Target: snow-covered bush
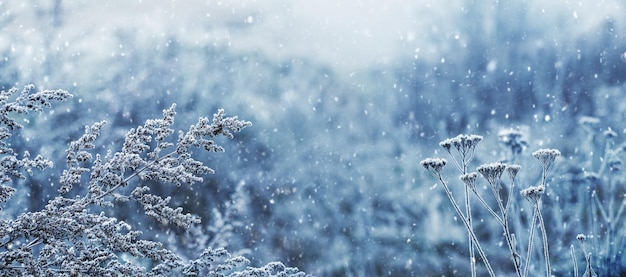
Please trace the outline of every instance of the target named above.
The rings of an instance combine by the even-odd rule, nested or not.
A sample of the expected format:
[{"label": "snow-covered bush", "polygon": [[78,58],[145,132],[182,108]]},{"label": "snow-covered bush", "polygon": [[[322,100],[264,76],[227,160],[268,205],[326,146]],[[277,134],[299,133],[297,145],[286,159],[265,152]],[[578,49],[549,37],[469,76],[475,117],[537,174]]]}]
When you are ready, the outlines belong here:
[{"label": "snow-covered bush", "polygon": [[[219,136],[229,137],[252,124],[235,117],[225,117],[224,110],[219,110],[212,118],[202,117],[186,131],[175,134],[173,128],[176,104],[164,110],[162,119],[146,120],[144,124],[128,131],[120,151],[96,147],[96,141],[105,128],[106,120],[86,127],[83,135],[71,142],[66,152],[66,167],[57,183],[58,195],[48,202],[42,210],[24,212],[13,218],[0,218],[0,276],[78,276],[82,275],[101,276],[166,276],[180,274],[191,276],[269,276],[306,275],[297,269],[286,267],[280,263],[271,263],[259,268],[248,267],[249,261],[241,256],[232,256],[223,248],[207,248],[194,259],[186,259],[178,255],[176,249],[169,249],[159,242],[141,239],[141,226],[134,226],[109,215],[107,211],[115,209],[120,202],[135,201],[142,206],[146,215],[174,228],[187,228],[201,221],[198,216],[183,212],[183,208],[170,206],[171,197],[164,197],[150,192],[150,182],[166,183],[178,186],[192,186],[203,181],[202,175],[214,172],[194,157],[193,149],[197,148],[210,152],[225,151],[212,140]],[[50,169],[53,163],[39,156],[33,157],[27,152],[16,154],[8,140],[22,127],[14,117],[27,115],[31,112],[40,112],[52,102],[69,99],[72,95],[62,90],[48,90],[33,92],[35,86],[29,85],[20,92],[15,88],[0,92],[0,201],[4,206],[20,187],[10,186],[15,179],[25,179],[24,173],[34,174],[33,169]],[[86,191],[73,189],[80,186],[87,187]]]}]

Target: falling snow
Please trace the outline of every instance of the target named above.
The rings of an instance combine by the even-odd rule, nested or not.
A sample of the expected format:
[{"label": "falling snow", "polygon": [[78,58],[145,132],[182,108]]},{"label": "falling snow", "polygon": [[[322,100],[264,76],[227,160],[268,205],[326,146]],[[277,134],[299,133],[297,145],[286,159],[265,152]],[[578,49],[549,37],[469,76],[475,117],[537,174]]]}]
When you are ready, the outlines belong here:
[{"label": "falling snow", "polygon": [[[51,159],[55,167],[6,184],[18,190],[0,211],[0,220],[14,219],[25,211],[40,211],[59,189],[58,179],[66,163],[66,143],[79,137],[86,127],[106,119],[109,123],[96,149],[104,158],[107,149],[117,150],[126,131],[155,116],[174,103],[178,104],[174,129],[187,131],[191,122],[220,108],[254,123],[235,139],[216,142],[227,150],[214,156],[194,151],[216,173],[204,176],[201,184],[177,187],[146,181],[153,192],[201,218],[201,223],[187,231],[140,216],[142,207],[125,204],[119,209],[102,209],[107,215],[130,224],[146,238],[155,239],[189,259],[208,247],[224,247],[249,259],[253,267],[279,261],[315,275],[380,276],[469,276],[468,241],[461,219],[448,204],[443,188],[418,162],[445,153],[438,142],[462,134],[476,134],[484,137],[468,170],[473,172],[482,163],[521,163],[519,190],[537,185],[541,167],[531,154],[542,147],[561,150],[542,198],[554,275],[569,276],[575,267],[569,249],[573,244],[581,277],[585,271],[587,252],[599,277],[626,273],[626,259],[617,253],[626,247],[622,166],[626,108],[626,18],[621,1],[434,1],[263,1],[116,1],[75,3],[57,0],[40,4],[0,1],[0,88],[4,91],[33,83],[39,89],[64,89],[76,96],[43,112],[20,115],[21,130],[7,140],[20,156],[25,151]],[[490,212],[476,205],[474,224],[497,273],[516,274],[508,257],[497,252],[507,248],[498,225],[489,220]],[[464,195],[463,182],[448,168],[442,170],[453,195]],[[522,200],[513,207],[525,218],[532,218],[533,206]],[[522,232],[529,226],[517,218],[511,227]],[[89,184],[75,185],[76,195],[85,195]],[[478,177],[476,190],[490,190],[487,182]],[[542,267],[532,267],[529,276],[545,276]],[[488,273],[477,257],[478,276]],[[616,244],[609,248],[604,239],[613,235]],[[585,235],[585,255],[577,235]],[[539,247],[532,260],[543,262]],[[496,207],[495,198],[485,200]],[[519,246],[528,243],[520,236]]]}]

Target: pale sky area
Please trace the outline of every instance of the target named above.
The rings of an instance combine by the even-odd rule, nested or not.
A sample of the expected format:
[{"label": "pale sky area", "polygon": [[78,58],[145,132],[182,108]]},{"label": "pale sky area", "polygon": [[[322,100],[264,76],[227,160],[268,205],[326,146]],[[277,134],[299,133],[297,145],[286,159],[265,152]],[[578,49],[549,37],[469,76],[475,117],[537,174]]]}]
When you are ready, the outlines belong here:
[{"label": "pale sky area", "polygon": [[[281,59],[304,56],[330,65],[341,72],[346,73],[392,63],[397,60],[415,57],[441,59],[430,42],[434,39],[457,36],[462,39],[457,20],[467,9],[466,4],[472,1],[438,1],[434,0],[414,1],[395,0],[387,1],[364,0],[360,1],[335,0],[301,1],[243,1],[177,1],[173,0],[131,1],[117,0],[102,2],[63,2],[65,27],[57,31],[52,43],[61,48],[65,47],[76,52],[89,52],[102,48],[102,57],[124,51],[122,46],[112,44],[110,33],[119,30],[139,30],[139,35],[145,35],[146,39],[177,33],[180,40],[199,45],[223,45],[235,50],[259,52],[267,56]],[[567,21],[563,26],[571,26],[570,32],[585,32],[607,17],[623,18],[624,10],[618,1],[599,1],[585,0],[573,2],[546,3],[542,1],[530,1],[526,12],[540,24],[552,21]],[[36,29],[51,28],[17,19],[10,28],[2,31],[20,32],[26,40]],[[18,2],[8,4],[12,13],[24,19],[25,13],[35,17],[32,7]],[[32,42],[33,49],[15,49],[31,56],[37,57],[37,43],[41,43],[41,38],[31,38],[39,41]],[[481,2],[486,16],[494,10],[490,2]]]}]

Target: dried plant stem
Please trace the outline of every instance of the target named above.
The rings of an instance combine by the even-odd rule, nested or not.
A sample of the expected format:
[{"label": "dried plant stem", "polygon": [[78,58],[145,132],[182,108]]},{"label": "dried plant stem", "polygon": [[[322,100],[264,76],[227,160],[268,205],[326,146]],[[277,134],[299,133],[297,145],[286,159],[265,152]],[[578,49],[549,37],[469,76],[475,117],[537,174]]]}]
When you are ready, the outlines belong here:
[{"label": "dried plant stem", "polygon": [[575,254],[574,247],[572,244],[570,247],[570,251],[574,266],[574,277],[578,277],[578,267],[577,260]]},{"label": "dried plant stem", "polygon": [[[502,217],[497,214],[488,204],[481,195],[474,191],[475,195],[479,200],[479,201],[492,215],[498,222],[502,227],[504,232],[504,236],[508,247],[511,253],[512,261],[513,261],[517,276],[522,277],[521,269],[521,265],[518,261],[517,257],[517,253],[514,248],[512,235],[510,232],[508,221],[507,219],[508,215],[507,211],[509,206],[508,201],[505,209],[500,200],[497,200],[502,213]],[[509,200],[511,196],[509,193]],[[496,194],[495,190],[492,191]]]},{"label": "dried plant stem", "polygon": [[521,265],[519,260],[517,257],[518,255],[513,241],[513,237],[511,233],[510,233],[508,221],[506,215],[505,215],[503,228],[504,230],[504,236],[510,251],[516,272],[517,276],[520,277],[522,276],[521,269]]},{"label": "dried plant stem", "polygon": [[[476,277],[475,255],[474,251],[474,247],[471,236],[468,232],[469,257],[470,259],[471,277]],[[466,213],[468,221],[469,228],[473,230],[471,215],[471,210],[469,198],[469,190],[468,186],[465,186],[465,199]]]},{"label": "dried plant stem", "polygon": [[510,209],[513,196],[513,191],[515,187],[514,177],[512,177],[511,180],[507,199],[506,204],[502,212],[503,216],[503,226],[506,239],[510,249],[513,261],[517,276],[520,277],[522,276],[521,261],[518,257],[519,256],[517,252],[516,246],[514,240],[514,235],[510,233],[509,222],[509,209]]},{"label": "dried plant stem", "polygon": [[503,220],[489,205],[480,194],[477,193],[479,192],[474,191],[475,195],[479,200],[481,203],[490,213],[498,222],[499,224],[503,226],[504,225],[504,221]]},{"label": "dried plant stem", "polygon": [[549,250],[546,231],[544,222],[543,217],[540,210],[540,206],[538,202],[535,206],[537,213],[540,225],[540,229],[542,234],[543,248],[544,255],[546,268],[546,276],[549,277],[551,276],[550,258],[549,254]]},{"label": "dried plant stem", "polygon": [[[505,239],[510,250],[516,272],[517,276],[521,276],[521,270],[518,263],[516,259],[516,251],[513,247],[513,244],[508,224],[508,211],[509,203],[511,196],[510,192],[507,200],[506,209],[503,204],[499,192],[496,188],[497,183],[490,186],[497,201],[499,207],[502,214],[502,218],[500,222],[503,228],[504,234]],[[510,186],[513,187],[513,185]]]},{"label": "dried plant stem", "polygon": [[533,241],[534,235],[535,223],[538,216],[537,215],[537,209],[533,209],[533,215],[530,228],[529,241],[527,249],[526,261],[523,276],[526,277],[528,276],[528,272],[531,258]]},{"label": "dried plant stem", "polygon": [[528,272],[531,258],[533,242],[534,234],[534,230],[536,226],[537,221],[539,221],[539,227],[541,232],[543,248],[543,252],[545,261],[546,271],[546,276],[551,277],[551,271],[547,238],[544,221],[540,209],[539,201],[537,200],[532,202],[534,207],[533,210],[533,216],[531,225],[530,229],[529,242],[527,251],[525,268],[524,273],[524,277],[528,276]]},{"label": "dried plant stem", "polygon": [[491,277],[495,277],[496,276],[477,238],[471,227],[467,218],[463,213],[461,209],[455,200],[445,181],[443,179],[441,174],[437,174],[437,178],[442,185],[451,203],[464,224],[471,238],[474,243],[476,250],[478,250],[480,256],[483,261],[488,272]]}]

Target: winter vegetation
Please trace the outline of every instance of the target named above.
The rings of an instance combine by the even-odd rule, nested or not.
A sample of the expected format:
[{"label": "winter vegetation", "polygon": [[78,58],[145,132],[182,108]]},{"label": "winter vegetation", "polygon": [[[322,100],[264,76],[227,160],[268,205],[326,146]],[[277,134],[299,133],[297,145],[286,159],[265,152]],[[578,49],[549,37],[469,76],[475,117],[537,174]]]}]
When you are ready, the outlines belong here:
[{"label": "winter vegetation", "polygon": [[[485,209],[502,228],[503,239],[509,249],[511,266],[517,276],[540,276],[539,268],[545,272],[545,276],[552,276],[549,248],[549,241],[555,241],[547,236],[546,225],[542,213],[542,197],[546,192],[549,181],[554,182],[554,178],[548,178],[548,174],[554,166],[556,158],[562,154],[557,149],[540,149],[532,153],[540,165],[541,173],[538,185],[520,189],[516,188],[516,178],[522,167],[518,164],[492,163],[480,165],[476,169],[486,180],[493,196],[491,201],[497,204],[495,209],[482,195],[484,189],[477,189],[477,172],[468,172],[468,167],[474,156],[477,144],[484,138],[477,135],[459,135],[453,138],[444,140],[440,144],[450,156],[460,173],[459,178],[465,186],[464,210],[451,192],[448,183],[443,177],[442,172],[448,160],[437,158],[426,158],[419,163],[434,176],[442,186],[451,204],[468,232],[469,262],[472,276],[477,276],[475,251],[477,251],[489,276],[497,276],[489,261],[474,230],[473,219],[471,197]],[[598,265],[602,270],[603,276],[612,276],[624,271],[619,251],[611,246],[615,238],[610,235],[611,229],[604,231],[607,249],[597,248],[604,255]],[[603,225],[609,226],[620,219],[607,216],[601,201],[597,196],[598,191],[592,190],[590,196],[599,208],[589,205],[584,207],[596,223],[598,214],[602,214]],[[594,270],[591,255],[584,246],[585,235],[580,234],[575,237],[581,242],[582,254],[585,259],[586,264],[583,276],[598,276]],[[541,246],[544,262],[542,267],[538,267],[543,261],[532,257],[534,251],[533,244],[536,229],[540,230]],[[523,207],[521,198],[525,198],[531,206],[526,215],[518,214],[526,209],[511,209],[512,206]],[[571,245],[574,276],[578,276],[577,257],[573,245]],[[513,132],[507,133],[503,132],[502,135],[507,142],[514,138],[520,142],[520,134]],[[623,199],[616,215],[621,216],[626,203]],[[509,178],[508,187],[501,178],[504,172]],[[525,251],[518,243],[528,241]],[[510,152],[519,154],[521,149],[517,147]],[[613,202],[610,209],[614,210],[616,206]],[[530,222],[523,222],[519,219],[530,220]]]},{"label": "winter vegetation", "polygon": [[626,176],[622,167],[625,156],[626,22],[621,1],[466,1],[319,1],[314,4],[277,1],[138,1],[76,2],[52,0],[38,3],[0,2],[0,222],[0,275],[193,275],[438,276],[618,276],[626,273]]},{"label": "winter vegetation", "polygon": [[[144,125],[132,129],[127,133],[120,151],[114,153],[109,149],[104,156],[98,153],[95,143],[107,121],[102,121],[86,127],[84,135],[72,141],[66,152],[66,167],[60,176],[58,189],[59,195],[50,200],[41,211],[23,213],[13,220],[0,220],[0,273],[7,276],[168,276],[173,275],[196,276],[273,276],[278,275],[301,276],[305,274],[276,262],[257,268],[247,267],[249,260],[241,256],[232,256],[223,248],[207,248],[194,260],[185,260],[159,242],[140,239],[141,231],[132,229],[131,224],[106,215],[107,208],[115,208],[118,202],[136,201],[143,208],[145,215],[153,218],[162,224],[185,229],[202,221],[198,216],[183,212],[183,207],[170,207],[171,197],[163,197],[150,193],[150,182],[190,186],[203,181],[202,176],[214,171],[193,157],[191,148],[200,148],[209,152],[224,152],[223,148],[215,144],[212,138],[223,136],[230,138],[252,123],[224,116],[224,110],[219,110],[211,120],[203,116],[185,132],[179,131],[177,140],[172,140],[175,109],[173,105],[164,111],[161,119],[147,120]],[[16,88],[0,92],[2,151],[1,170],[2,183],[9,183],[14,179],[26,179],[22,171],[33,174],[33,169],[43,170],[52,167],[52,162],[38,155],[33,160],[27,151],[21,159],[6,140],[13,136],[12,132],[23,127],[12,118],[12,114],[27,114],[31,112],[40,112],[51,105],[51,101],[65,100],[73,96],[64,90],[48,90],[32,93],[34,86],[26,86],[18,96]],[[3,184],[0,188],[0,198],[5,204],[17,190]],[[71,193],[76,185],[84,185],[85,195]]]}]

